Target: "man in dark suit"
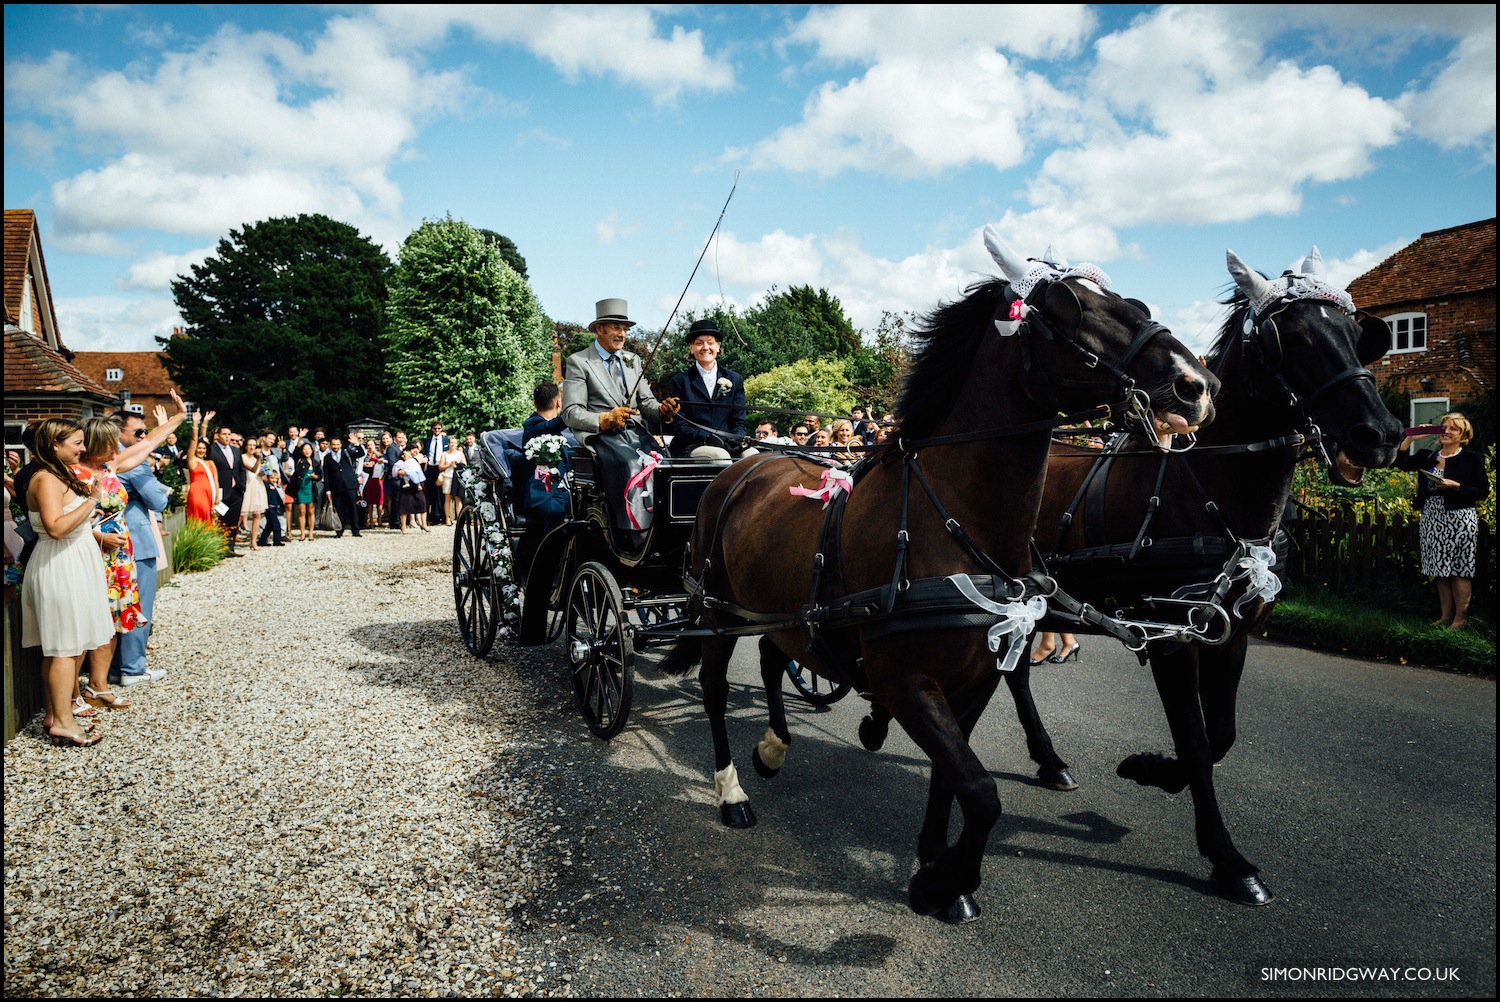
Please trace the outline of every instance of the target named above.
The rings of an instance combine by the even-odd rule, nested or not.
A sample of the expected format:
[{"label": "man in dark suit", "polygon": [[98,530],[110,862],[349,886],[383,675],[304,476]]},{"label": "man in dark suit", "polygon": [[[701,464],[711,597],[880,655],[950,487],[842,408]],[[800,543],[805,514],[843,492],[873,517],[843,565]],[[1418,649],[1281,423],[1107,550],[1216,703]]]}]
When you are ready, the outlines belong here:
[{"label": "man in dark suit", "polygon": [[673,435],[669,448],[672,456],[725,459],[739,457],[744,450],[746,403],[743,376],[717,364],[723,336],[712,319],[704,319],[693,323],[688,333],[688,353],[695,363],[692,367],[671,377],[666,386],[666,394],[681,401],[681,412],[665,425]]},{"label": "man in dark suit", "polygon": [[219,427],[215,442],[208,447],[208,458],[214,463],[221,492],[221,499],[227,510],[220,515],[220,523],[228,533],[229,556],[240,556],[235,551],[247,474],[243,462],[241,450],[232,445],[232,430],[227,427]]},{"label": "man in dark suit", "polygon": [[350,529],[355,538],[361,536],[357,510],[359,460],[344,444],[340,437],[336,436],[331,439],[330,448],[323,458],[323,481],[332,498],[332,503],[340,521],[340,527],[335,533],[335,538],[341,537],[345,529]]},{"label": "man in dark suit", "polygon": [[399,530],[401,526],[400,503],[400,481],[395,472],[396,464],[401,460],[407,444],[406,432],[398,430],[384,454],[385,499],[388,524],[390,528]]},{"label": "man in dark suit", "polygon": [[430,524],[445,524],[443,489],[438,483],[439,461],[443,453],[448,450],[449,439],[444,433],[443,423],[434,420],[431,427],[431,433],[424,442],[423,453],[427,477],[424,486],[425,496],[428,507],[428,520]]}]

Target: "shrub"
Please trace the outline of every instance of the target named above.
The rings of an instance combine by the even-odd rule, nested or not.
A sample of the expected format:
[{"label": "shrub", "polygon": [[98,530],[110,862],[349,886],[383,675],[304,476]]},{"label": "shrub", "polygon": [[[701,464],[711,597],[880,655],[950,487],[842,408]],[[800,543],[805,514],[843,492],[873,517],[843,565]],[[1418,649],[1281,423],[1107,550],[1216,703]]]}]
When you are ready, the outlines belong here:
[{"label": "shrub", "polygon": [[748,409],[753,413],[763,409],[780,409],[805,413],[848,414],[857,400],[842,359],[821,359],[816,361],[803,360],[779,367],[745,380]]},{"label": "shrub", "polygon": [[228,540],[226,532],[219,526],[188,518],[173,536],[172,551],[172,565],[175,572],[194,572],[206,570],[221,562],[228,550]]}]

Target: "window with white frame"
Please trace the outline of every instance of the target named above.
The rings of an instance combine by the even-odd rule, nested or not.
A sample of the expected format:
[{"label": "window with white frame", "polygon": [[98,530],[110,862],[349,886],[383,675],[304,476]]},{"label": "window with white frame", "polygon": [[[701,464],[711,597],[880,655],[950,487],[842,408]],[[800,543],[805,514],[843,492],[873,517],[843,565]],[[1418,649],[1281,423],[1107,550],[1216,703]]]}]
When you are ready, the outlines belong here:
[{"label": "window with white frame", "polygon": [[123,380],[123,370],[120,368],[106,368],[105,379],[108,382],[119,382]]},{"label": "window with white frame", "polygon": [[128,403],[124,405],[124,410],[129,413],[140,415],[144,415],[144,409],[143,405],[136,403]]},{"label": "window with white frame", "polygon": [[1427,347],[1427,318],[1425,313],[1403,313],[1384,318],[1390,327],[1392,334],[1392,353],[1426,351]]}]

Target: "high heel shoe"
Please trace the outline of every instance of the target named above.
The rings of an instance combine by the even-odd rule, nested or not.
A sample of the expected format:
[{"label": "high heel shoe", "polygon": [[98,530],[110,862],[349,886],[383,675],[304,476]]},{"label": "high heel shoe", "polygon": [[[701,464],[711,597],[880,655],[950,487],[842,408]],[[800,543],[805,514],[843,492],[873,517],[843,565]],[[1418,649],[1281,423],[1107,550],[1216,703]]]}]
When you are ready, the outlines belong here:
[{"label": "high heel shoe", "polygon": [[127,709],[133,705],[132,701],[127,697],[118,694],[110,689],[96,690],[86,685],[83,690],[86,701],[92,705],[106,707],[112,710]]},{"label": "high heel shoe", "polygon": [[1056,653],[1046,659],[1049,663],[1062,664],[1072,661],[1077,661],[1082,643],[1075,642],[1065,653]]},{"label": "high heel shoe", "polygon": [[58,735],[48,732],[48,737],[53,745],[61,747],[89,747],[98,743],[102,740],[102,735],[85,732]]}]

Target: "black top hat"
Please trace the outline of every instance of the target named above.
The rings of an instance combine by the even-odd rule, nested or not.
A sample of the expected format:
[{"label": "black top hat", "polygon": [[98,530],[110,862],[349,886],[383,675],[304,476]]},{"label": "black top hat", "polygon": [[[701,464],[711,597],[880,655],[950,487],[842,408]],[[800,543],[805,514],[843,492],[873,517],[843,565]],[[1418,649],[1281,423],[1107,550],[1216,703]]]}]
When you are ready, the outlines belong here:
[{"label": "black top hat", "polygon": [[705,335],[711,336],[717,341],[722,343],[722,334],[713,319],[703,319],[694,322],[690,327],[687,337],[687,341],[690,345],[699,337]]}]

